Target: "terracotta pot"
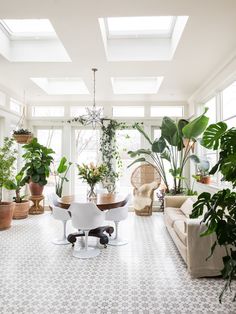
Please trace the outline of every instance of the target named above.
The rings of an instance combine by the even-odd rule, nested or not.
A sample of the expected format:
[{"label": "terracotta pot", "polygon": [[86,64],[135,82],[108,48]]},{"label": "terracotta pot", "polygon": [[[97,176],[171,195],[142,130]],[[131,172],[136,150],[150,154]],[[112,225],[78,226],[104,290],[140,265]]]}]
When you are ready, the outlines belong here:
[{"label": "terracotta pot", "polygon": [[15,203],[13,202],[3,202],[1,203],[0,204],[0,230],[4,230],[10,228],[11,226],[11,225]]},{"label": "terracotta pot", "polygon": [[209,176],[205,176],[201,177],[201,178],[200,182],[204,184],[210,184],[211,182],[211,177]]},{"label": "terracotta pot", "polygon": [[34,196],[42,195],[44,187],[44,186],[39,185],[38,183],[30,182],[29,184],[29,188],[32,196],[33,196],[36,195]]},{"label": "terracotta pot", "polygon": [[27,217],[29,212],[30,204],[31,203],[27,200],[25,200],[20,203],[15,203],[15,206],[13,214],[13,219],[23,219]]}]

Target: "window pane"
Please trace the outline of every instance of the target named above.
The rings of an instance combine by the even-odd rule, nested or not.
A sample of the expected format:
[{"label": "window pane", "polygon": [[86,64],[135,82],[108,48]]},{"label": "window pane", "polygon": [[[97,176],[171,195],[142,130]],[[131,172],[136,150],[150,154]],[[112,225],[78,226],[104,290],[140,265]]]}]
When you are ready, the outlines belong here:
[{"label": "window pane", "polygon": [[144,117],[144,107],[142,106],[113,106],[113,117]]},{"label": "window pane", "polygon": [[11,98],[10,101],[10,110],[11,110],[19,114],[21,113],[21,103],[16,100]]},{"label": "window pane", "polygon": [[[89,129],[83,130],[85,129],[75,129],[74,138],[75,142],[74,143],[75,151],[74,162],[77,164],[81,164],[83,163],[88,164],[92,162],[96,164],[100,161],[98,160],[99,148],[99,139],[100,137],[99,130]],[[74,188],[74,193],[86,193],[88,188],[87,184],[80,179],[78,177],[78,173],[77,168],[75,165],[74,172],[75,185]]]},{"label": "window pane", "polygon": [[205,103],[204,107],[207,107],[208,109],[207,113],[206,114],[207,117],[209,117],[209,121],[208,125],[212,124],[217,122],[216,111],[216,99],[215,97],[209,100],[209,101]]},{"label": "window pane", "polygon": [[[44,146],[52,148],[55,152],[56,153],[52,155],[54,159],[54,164],[52,167],[52,171],[56,168],[58,167],[60,160],[62,156],[62,130],[60,129],[37,129],[37,134],[38,142]],[[48,179],[48,183],[45,187],[44,191],[45,195],[55,192],[55,179],[52,173]]]},{"label": "window pane", "polygon": [[121,158],[122,162],[122,169],[119,170],[121,174],[121,176],[118,182],[117,183],[117,189],[121,192],[127,193],[127,192],[132,194],[133,189],[131,185],[131,180],[130,182],[131,175],[134,170],[138,165],[138,164],[133,166],[133,167],[128,168],[126,167],[130,164],[135,160],[129,156],[127,152],[130,150],[136,150],[140,148],[141,146],[141,134],[136,130],[131,129],[129,130],[120,130],[116,131],[116,136],[117,144]]},{"label": "window pane", "polygon": [[183,106],[151,106],[151,117],[162,117],[166,116],[175,117],[182,117],[183,115]]},{"label": "window pane", "polygon": [[222,97],[223,103],[222,107],[223,115],[223,120],[224,120],[234,115],[236,115],[236,80],[235,82],[225,89],[222,93]]},{"label": "window pane", "polygon": [[32,116],[35,117],[60,117],[64,116],[64,106],[33,106],[32,109]]}]

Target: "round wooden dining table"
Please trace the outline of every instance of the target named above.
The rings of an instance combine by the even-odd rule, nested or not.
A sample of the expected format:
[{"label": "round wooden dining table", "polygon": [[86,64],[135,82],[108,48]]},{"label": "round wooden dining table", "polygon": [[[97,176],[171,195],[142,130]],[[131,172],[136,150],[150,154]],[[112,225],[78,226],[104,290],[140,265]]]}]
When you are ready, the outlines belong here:
[{"label": "round wooden dining table", "polygon": [[[60,207],[65,209],[69,209],[70,205],[75,202],[78,203],[83,203],[92,202],[96,204],[98,208],[102,211],[125,206],[127,204],[129,197],[128,193],[126,195],[118,193],[107,193],[105,194],[97,194],[97,199],[88,200],[86,195],[75,195],[65,196],[61,197],[58,201]],[[106,247],[109,241],[107,234],[111,235],[114,231],[114,227],[106,225],[108,226],[102,226],[95,229],[89,231],[89,236],[96,237],[100,239],[100,243]],[[79,237],[84,236],[84,232],[80,230],[78,232],[74,233],[68,235],[67,240],[74,246],[75,241]]]},{"label": "round wooden dining table", "polygon": [[58,200],[59,204],[59,206],[65,209],[68,209],[70,205],[74,202],[79,203],[94,202],[100,210],[107,210],[111,209],[125,206],[127,203],[130,195],[126,194],[126,195],[118,193],[104,193],[102,194],[97,194],[97,198],[95,199],[88,200],[86,195],[76,195],[64,196]]}]

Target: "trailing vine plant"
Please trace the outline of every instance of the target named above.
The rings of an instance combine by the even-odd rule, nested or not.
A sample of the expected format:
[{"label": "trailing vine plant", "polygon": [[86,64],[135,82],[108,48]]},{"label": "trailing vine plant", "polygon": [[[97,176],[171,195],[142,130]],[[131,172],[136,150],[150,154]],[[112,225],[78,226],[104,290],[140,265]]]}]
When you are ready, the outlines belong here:
[{"label": "trailing vine plant", "polygon": [[102,154],[102,162],[106,165],[108,169],[108,173],[103,181],[103,187],[107,188],[108,192],[114,192],[116,187],[116,182],[120,174],[118,170],[122,167],[122,163],[119,152],[116,139],[116,130],[121,130],[126,128],[126,124],[123,122],[119,122],[115,120],[111,119],[103,119],[101,127],[102,132],[100,140],[100,151]]}]

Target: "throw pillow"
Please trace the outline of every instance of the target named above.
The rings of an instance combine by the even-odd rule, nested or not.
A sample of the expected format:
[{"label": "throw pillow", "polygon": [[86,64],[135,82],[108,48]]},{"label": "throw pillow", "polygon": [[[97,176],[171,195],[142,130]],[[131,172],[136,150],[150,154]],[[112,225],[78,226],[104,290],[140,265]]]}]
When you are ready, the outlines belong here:
[{"label": "throw pillow", "polygon": [[194,201],[190,198],[187,198],[180,208],[180,209],[186,217],[190,217],[188,216],[192,213]]}]

